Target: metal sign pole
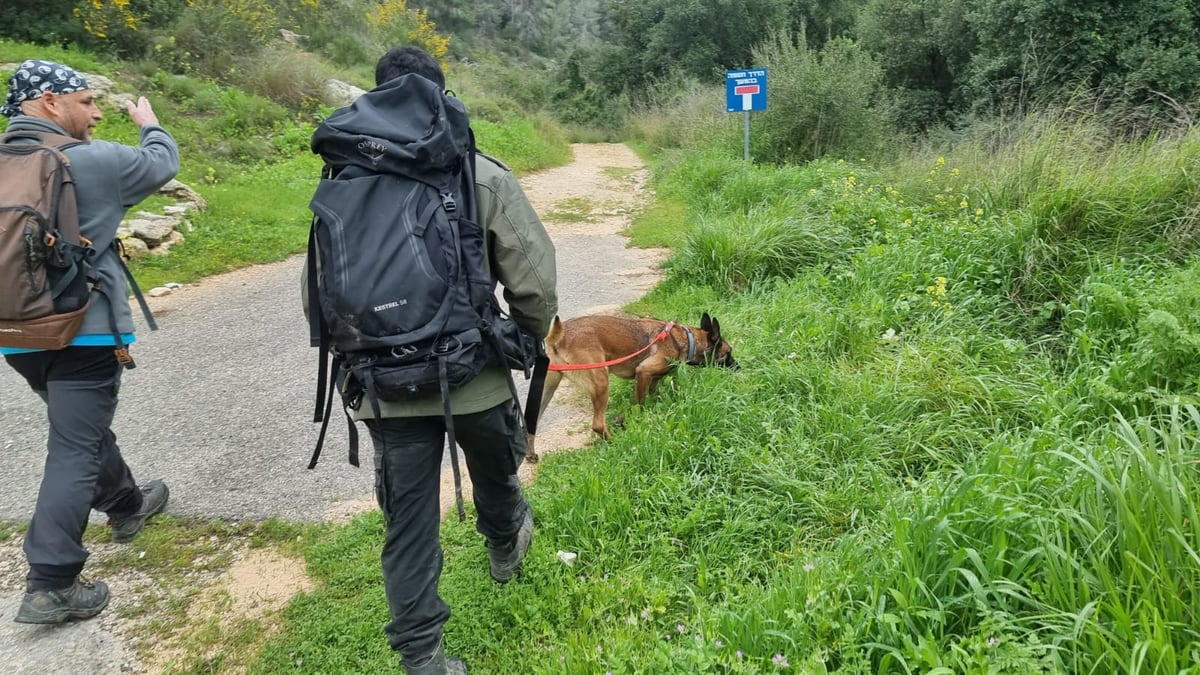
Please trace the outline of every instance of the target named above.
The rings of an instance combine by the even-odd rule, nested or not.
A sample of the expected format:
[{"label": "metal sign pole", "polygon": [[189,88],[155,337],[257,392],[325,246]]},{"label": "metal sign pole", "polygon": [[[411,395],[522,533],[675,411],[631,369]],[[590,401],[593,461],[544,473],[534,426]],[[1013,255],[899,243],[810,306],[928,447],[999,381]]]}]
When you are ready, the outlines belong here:
[{"label": "metal sign pole", "polygon": [[747,109],[744,113],[744,161],[749,162],[750,158],[750,111]]}]

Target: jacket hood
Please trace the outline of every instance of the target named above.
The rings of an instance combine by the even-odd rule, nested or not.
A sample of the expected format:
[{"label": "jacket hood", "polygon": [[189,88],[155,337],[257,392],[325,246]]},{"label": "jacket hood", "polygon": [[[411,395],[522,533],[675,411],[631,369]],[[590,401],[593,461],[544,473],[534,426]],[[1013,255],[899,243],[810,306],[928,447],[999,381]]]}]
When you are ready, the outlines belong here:
[{"label": "jacket hood", "polygon": [[55,123],[47,119],[26,115],[21,115],[10,119],[7,129],[5,133],[10,133],[20,131],[46,133],[69,136],[67,132]]},{"label": "jacket hood", "polygon": [[371,173],[394,173],[421,180],[448,185],[461,166],[461,160],[469,151],[470,135],[466,111],[460,100],[445,95],[432,81],[415,74],[409,74],[389,81],[362,95],[351,105],[337,110],[315,130],[311,143],[312,152],[320,155],[336,172],[350,166],[362,168]]}]

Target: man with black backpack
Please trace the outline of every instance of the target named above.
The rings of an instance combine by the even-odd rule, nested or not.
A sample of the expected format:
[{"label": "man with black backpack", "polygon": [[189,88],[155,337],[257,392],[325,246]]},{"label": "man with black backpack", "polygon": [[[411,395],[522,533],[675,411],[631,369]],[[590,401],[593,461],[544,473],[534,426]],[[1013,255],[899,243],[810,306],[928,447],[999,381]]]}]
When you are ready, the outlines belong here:
[{"label": "man with black backpack", "polygon": [[[333,115],[315,131],[312,146],[326,160],[326,171],[310,206],[315,214],[304,289],[314,346],[333,356],[333,383],[352,417],[365,421],[375,447],[376,497],[388,525],[381,559],[391,619],[385,633],[409,674],[466,673],[463,662],[446,656],[441,636],[451,611],[437,593],[442,564],[439,489],[444,446],[448,435],[457,479],[456,441],[464,449],[477,515],[477,528],[487,541],[491,577],[503,585],[518,573],[533,534],[533,521],[517,472],[527,450],[526,432],[509,369],[526,369],[557,310],[555,248],[513,174],[500,162],[476,152],[462,102],[444,92],[445,80],[439,64],[423,49],[404,47],[391,50],[376,64],[376,88]],[[495,282],[502,284],[511,319],[500,314],[495,295]],[[319,393],[317,418],[328,421],[333,390],[321,415]],[[351,461],[357,463],[356,435],[351,424]]]},{"label": "man with black backpack", "polygon": [[109,514],[113,542],[131,542],[151,516],[162,511],[169,497],[166,485],[159,479],[138,487],[111,431],[123,368],[134,367],[127,348],[134,339],[126,274],[115,236],[126,210],[158,190],[178,173],[180,159],[175,141],[160,125],[147,99],[127,104],[127,112],[141,131],[138,146],[91,140],[92,130],[102,117],[85,77],[65,65],[33,59],[21,64],[9,80],[6,100],[0,112],[11,119],[0,141],[0,318],[0,353],[47,404],[49,435],[43,479],[23,547],[29,566],[26,591],[14,620],[21,623],[52,624],[95,616],[107,606],[110,594],[104,582],[86,582],[79,577],[88,554],[81,541],[92,509]]}]

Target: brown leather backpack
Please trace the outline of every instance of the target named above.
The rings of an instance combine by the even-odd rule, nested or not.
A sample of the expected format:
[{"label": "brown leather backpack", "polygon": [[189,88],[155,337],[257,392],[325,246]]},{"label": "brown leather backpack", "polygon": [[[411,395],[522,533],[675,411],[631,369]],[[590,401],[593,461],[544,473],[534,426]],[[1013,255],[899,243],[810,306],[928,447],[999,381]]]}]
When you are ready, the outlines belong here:
[{"label": "brown leather backpack", "polygon": [[60,349],[66,347],[79,331],[87,308],[93,284],[90,262],[97,253],[80,233],[74,182],[64,149],[80,142],[67,136],[37,133],[14,132],[0,135],[0,346],[36,349]]}]

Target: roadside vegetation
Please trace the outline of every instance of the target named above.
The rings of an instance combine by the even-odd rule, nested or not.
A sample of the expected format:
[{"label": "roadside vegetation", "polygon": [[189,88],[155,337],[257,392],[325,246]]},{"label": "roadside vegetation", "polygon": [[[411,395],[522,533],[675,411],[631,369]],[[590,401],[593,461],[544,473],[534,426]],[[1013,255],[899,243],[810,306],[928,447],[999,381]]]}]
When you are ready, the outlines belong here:
[{"label": "roadside vegetation", "polygon": [[[456,64],[450,78],[473,112],[482,147],[525,171],[567,160],[566,138],[625,139],[655,166],[655,199],[630,228],[634,245],[673,247],[665,281],[630,311],[695,323],[703,310],[717,316],[743,370],[681,369],[642,408],[633,408],[630,383],[614,382],[613,407],[627,419],[612,441],[545,458],[529,491],[538,529],[520,581],[498,588],[487,576],[485,548],[470,523],[445,522],[443,594],[453,609],[446,645],[477,673],[1179,673],[1200,671],[1200,264],[1200,136],[1192,122],[1200,60],[1194,8],[1180,0],[1122,1],[1091,9],[1064,0],[757,2],[765,29],[705,36],[718,3],[604,2],[576,46],[548,37],[526,2],[503,23],[511,40],[532,39],[537,56],[507,67],[501,57]],[[330,108],[314,98],[243,92],[216,63],[201,75],[73,51],[62,58],[148,93],[185,144],[185,176],[212,204],[177,257],[140,264],[138,276],[178,281],[299,251],[308,225],[305,205],[319,168],[306,148],[311,128]],[[385,672],[397,666],[381,633],[388,616],[379,567],[383,519],[371,512],[346,525],[306,532],[300,546],[316,588],[293,599],[275,631],[248,642],[261,650],[236,661],[250,672]],[[770,71],[770,110],[753,116],[752,163],[741,162],[741,118],[723,113],[716,69],[752,63]],[[366,87],[369,45],[312,30],[312,45],[351,81]],[[463,32],[492,19],[491,7],[466,8],[455,0],[436,11]],[[557,209],[561,221],[585,221],[594,205],[579,203]],[[29,46],[0,41],[0,61],[24,56]],[[130,126],[112,114],[103,133],[132,138]],[[190,673],[224,669],[216,658],[189,662]],[[421,25],[393,0],[391,18]],[[591,12],[596,2],[548,3]],[[555,558],[559,550],[579,554],[572,567]]]},{"label": "roadside vegetation", "polygon": [[[662,155],[657,202],[634,226],[633,238],[654,240],[662,228],[685,232],[662,285],[631,308],[641,314],[695,321],[702,310],[718,316],[743,370],[682,369],[606,444],[545,458],[528,493],[539,521],[522,580],[500,589],[487,580],[484,550],[470,524],[446,522],[443,593],[454,610],[446,640],[478,672],[602,673],[799,672],[1184,672],[1200,666],[1198,623],[1200,410],[1195,406],[1200,364],[1194,213],[1200,196],[1188,171],[1200,146],[1190,128],[1143,141],[1114,138],[1085,114],[1046,114],[989,137],[917,152],[879,167],[862,158],[829,159],[798,166],[750,166],[722,148],[695,147]],[[293,605],[295,625],[268,645],[260,672],[275,672],[301,652],[314,673],[352,662],[359,673],[385,669],[392,658],[375,637],[387,614],[376,567],[382,521],[369,514],[309,553],[310,568],[324,587]],[[631,388],[620,380],[613,405],[631,409]],[[573,568],[555,559],[558,549],[580,554]]]},{"label": "roadside vegetation", "polygon": [[[175,136],[181,147],[181,180],[201,194],[211,207],[188,218],[191,227],[183,232],[187,240],[164,257],[144,257],[130,265],[144,289],[170,282],[185,283],[248,265],[278,261],[304,250],[312,215],[307,206],[321,173],[321,160],[308,149],[315,126],[335,109],[324,101],[324,78],[341,74],[333,68],[323,71],[314,56],[294,51],[257,64],[253,77],[309,87],[302,96],[288,97],[287,89],[257,93],[199,74],[170,73],[160,60],[126,62],[79,50],[33,45],[0,38],[0,63],[15,63],[34,56],[60,60],[81,70],[113,79],[116,93],[148,96],[165,128]],[[472,108],[481,109],[473,123],[480,149],[501,158],[518,174],[567,162],[571,152],[564,132],[549,116],[525,113],[502,101],[497,104],[486,82],[470,70],[451,70],[449,79]],[[107,104],[96,138],[135,143],[138,133],[122,109]],[[353,84],[367,90],[374,84],[370,71],[376,57],[358,71],[345,73]],[[294,82],[297,60],[319,69],[298,85]],[[8,123],[0,117],[0,131]]]}]

